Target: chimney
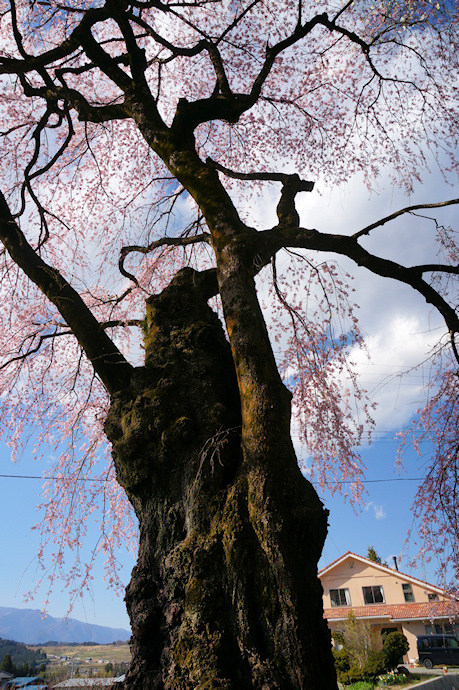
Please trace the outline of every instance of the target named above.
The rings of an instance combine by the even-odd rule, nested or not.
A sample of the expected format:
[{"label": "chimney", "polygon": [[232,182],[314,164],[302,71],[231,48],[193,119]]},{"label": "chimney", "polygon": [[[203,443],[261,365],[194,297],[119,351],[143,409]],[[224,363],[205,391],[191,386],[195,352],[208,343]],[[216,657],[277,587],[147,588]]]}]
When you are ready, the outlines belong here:
[{"label": "chimney", "polygon": [[398,571],[397,557],[395,556],[393,556],[394,566],[395,564],[395,569]]}]

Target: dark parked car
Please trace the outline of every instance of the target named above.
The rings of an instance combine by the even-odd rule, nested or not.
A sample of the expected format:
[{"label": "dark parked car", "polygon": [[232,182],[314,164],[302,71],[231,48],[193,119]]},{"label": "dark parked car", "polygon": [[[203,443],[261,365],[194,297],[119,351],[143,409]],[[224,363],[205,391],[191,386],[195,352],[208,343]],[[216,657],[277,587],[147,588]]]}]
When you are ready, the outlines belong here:
[{"label": "dark parked car", "polygon": [[434,665],[440,665],[444,666],[453,665],[459,665],[459,641],[454,635],[432,635],[423,635],[417,637],[417,646],[419,658],[419,662],[429,669],[433,668]]}]

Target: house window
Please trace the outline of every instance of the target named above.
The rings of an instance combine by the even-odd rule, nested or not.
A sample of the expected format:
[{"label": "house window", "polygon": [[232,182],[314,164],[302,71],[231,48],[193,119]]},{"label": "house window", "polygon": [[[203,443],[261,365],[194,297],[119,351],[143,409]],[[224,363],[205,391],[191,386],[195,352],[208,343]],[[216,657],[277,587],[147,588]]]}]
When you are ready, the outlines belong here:
[{"label": "house window", "polygon": [[425,624],[425,630],[426,634],[451,635],[456,635],[457,633],[456,626],[447,622],[443,623]]},{"label": "house window", "polygon": [[363,593],[364,603],[366,604],[385,603],[384,595],[382,586],[376,585],[374,586],[362,587]]},{"label": "house window", "polygon": [[408,583],[404,583],[403,585],[402,583],[402,588],[404,596],[405,602],[414,602],[414,596],[412,588],[412,585]]},{"label": "house window", "polygon": [[332,607],[345,606],[351,606],[349,591],[346,587],[342,589],[330,589],[330,595],[331,605]]},{"label": "house window", "polygon": [[438,593],[430,593],[429,591],[428,596],[428,601],[438,601],[439,597],[438,598]]}]

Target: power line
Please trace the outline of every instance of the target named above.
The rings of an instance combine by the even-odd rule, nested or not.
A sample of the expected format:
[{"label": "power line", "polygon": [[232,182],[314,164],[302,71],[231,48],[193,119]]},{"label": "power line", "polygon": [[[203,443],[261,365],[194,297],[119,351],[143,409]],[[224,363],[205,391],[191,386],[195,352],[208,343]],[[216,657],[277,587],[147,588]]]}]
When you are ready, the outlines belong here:
[{"label": "power line", "polygon": [[[410,481],[414,481],[418,482],[427,479],[426,477],[421,477],[417,478],[391,478],[383,479],[361,480],[361,484],[378,483],[397,482]],[[350,484],[354,483],[360,480],[347,480],[341,481],[335,480],[337,481],[328,481],[327,484],[338,484],[336,485]],[[313,481],[312,484],[318,484],[318,481]]]},{"label": "power line", "polygon": [[[53,480],[58,481],[72,479],[72,481],[93,482],[106,482],[110,480],[99,478],[78,477],[74,478],[68,477],[49,477],[24,475],[0,474],[0,478],[30,479],[43,480]],[[375,479],[362,480],[362,484],[379,483],[415,481],[418,482],[426,479],[426,477],[411,478],[403,477],[397,478]],[[334,484],[341,485],[354,483],[358,480],[346,480],[340,481],[339,480],[326,482],[329,484]],[[312,484],[319,484],[319,481],[313,481]]]},{"label": "power line", "polygon": [[24,475],[0,474],[0,478],[7,478],[26,479],[49,480],[53,480],[58,481],[71,479],[72,481],[105,482],[109,480],[100,478],[74,477],[55,477]]}]

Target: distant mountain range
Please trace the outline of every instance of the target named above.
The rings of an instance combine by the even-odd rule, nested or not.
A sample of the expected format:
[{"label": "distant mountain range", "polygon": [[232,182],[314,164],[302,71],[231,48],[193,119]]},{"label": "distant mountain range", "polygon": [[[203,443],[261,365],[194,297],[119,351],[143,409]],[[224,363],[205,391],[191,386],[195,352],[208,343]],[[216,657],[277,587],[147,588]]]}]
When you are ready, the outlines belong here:
[{"label": "distant mountain range", "polygon": [[55,618],[48,616],[43,619],[41,613],[38,609],[23,609],[0,607],[0,637],[28,644],[42,644],[48,641],[75,643],[91,642],[95,644],[107,644],[117,641],[127,641],[130,637],[130,632],[124,629],[119,629],[85,623],[74,619]]}]

